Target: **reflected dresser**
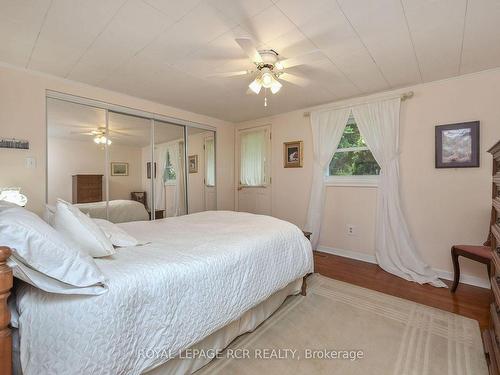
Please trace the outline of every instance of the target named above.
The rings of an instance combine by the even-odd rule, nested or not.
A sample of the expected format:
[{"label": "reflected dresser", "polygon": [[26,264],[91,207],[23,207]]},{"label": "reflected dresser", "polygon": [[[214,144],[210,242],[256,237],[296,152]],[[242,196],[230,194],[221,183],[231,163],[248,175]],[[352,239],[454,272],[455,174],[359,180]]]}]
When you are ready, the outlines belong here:
[{"label": "reflected dresser", "polygon": [[98,202],[102,201],[102,186],[103,174],[78,174],[72,176],[72,204],[83,203],[87,203]]}]

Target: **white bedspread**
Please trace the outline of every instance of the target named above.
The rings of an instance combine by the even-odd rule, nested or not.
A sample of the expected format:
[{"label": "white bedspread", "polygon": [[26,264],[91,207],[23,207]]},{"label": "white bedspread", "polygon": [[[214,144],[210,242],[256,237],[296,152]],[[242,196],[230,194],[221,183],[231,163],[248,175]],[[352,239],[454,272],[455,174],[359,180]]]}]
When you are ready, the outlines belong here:
[{"label": "white bedspread", "polygon": [[143,246],[119,249],[117,254],[107,259],[95,260],[109,280],[109,292],[99,296],[70,296],[47,293],[25,284],[18,290],[17,301],[21,341],[21,361],[24,375],[63,374],[139,374],[164,362],[169,358],[141,355],[151,350],[168,352],[173,356],[235,319],[292,281],[312,271],[313,265],[311,246],[297,226],[271,217],[225,211],[213,211],[150,222],[127,223],[119,225],[140,240],[153,242]]},{"label": "white bedspread", "polygon": [[[149,215],[144,205],[139,202],[131,200],[111,200],[109,203],[109,216],[108,220],[114,223],[120,223],[136,221],[144,221],[149,220]],[[106,219],[106,201],[100,202],[75,204],[82,212],[87,213],[93,218]]]}]

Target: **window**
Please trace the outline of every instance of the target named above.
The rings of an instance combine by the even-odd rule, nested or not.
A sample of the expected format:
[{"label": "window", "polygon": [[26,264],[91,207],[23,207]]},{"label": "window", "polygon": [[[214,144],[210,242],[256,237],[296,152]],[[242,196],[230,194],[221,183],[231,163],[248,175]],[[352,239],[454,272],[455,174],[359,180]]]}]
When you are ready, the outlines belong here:
[{"label": "window", "polygon": [[163,178],[165,183],[174,183],[176,180],[176,174],[175,169],[171,161],[170,151],[167,151],[166,156],[166,164]]},{"label": "window", "polygon": [[380,172],[380,168],[363,139],[356,124],[354,117],[351,115],[346,126],[336,152],[333,157],[329,165],[328,172],[328,182],[335,185],[352,185],[376,185],[377,177]]},{"label": "window", "polygon": [[269,140],[268,131],[265,127],[259,129],[240,131],[240,185],[247,186],[266,186],[268,178],[266,171],[267,169],[267,157],[269,146]]}]

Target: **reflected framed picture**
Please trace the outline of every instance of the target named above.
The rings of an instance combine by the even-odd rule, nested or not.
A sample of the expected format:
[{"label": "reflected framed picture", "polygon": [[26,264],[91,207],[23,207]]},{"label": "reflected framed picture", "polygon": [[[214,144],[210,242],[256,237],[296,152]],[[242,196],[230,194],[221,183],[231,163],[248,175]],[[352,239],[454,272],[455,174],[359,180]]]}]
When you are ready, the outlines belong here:
[{"label": "reflected framed picture", "polygon": [[114,176],[128,176],[129,174],[129,164],[124,162],[111,162],[111,175]]},{"label": "reflected framed picture", "polygon": [[295,141],[291,142],[284,142],[284,168],[298,168],[303,166],[303,141]]},{"label": "reflected framed picture", "polygon": [[468,168],[480,166],[480,125],[479,121],[467,122],[435,126],[435,168]]},{"label": "reflected framed picture", "polygon": [[189,173],[197,173],[198,171],[198,155],[191,155],[188,157],[188,161]]}]

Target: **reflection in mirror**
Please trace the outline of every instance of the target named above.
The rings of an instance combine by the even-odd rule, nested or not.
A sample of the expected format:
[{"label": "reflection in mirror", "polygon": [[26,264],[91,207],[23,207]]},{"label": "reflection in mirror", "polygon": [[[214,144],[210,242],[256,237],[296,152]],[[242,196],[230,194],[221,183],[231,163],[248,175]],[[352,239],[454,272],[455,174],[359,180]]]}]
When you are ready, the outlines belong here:
[{"label": "reflection in mirror", "polygon": [[108,219],[115,223],[150,220],[149,207],[146,202],[149,193],[142,170],[146,165],[143,161],[143,149],[150,146],[151,138],[151,120],[109,111],[108,136],[110,142],[108,146],[109,196]]},{"label": "reflection in mirror", "polygon": [[155,219],[159,219],[167,217],[178,216],[186,214],[185,163],[185,158],[184,127],[159,121],[154,121],[154,167],[152,170],[154,189],[154,205],[155,209],[154,214]]},{"label": "reflection in mirror", "polygon": [[192,213],[209,210],[216,210],[215,162],[215,133],[212,131],[190,127],[188,130],[188,200],[189,213]]},{"label": "reflection in mirror", "polygon": [[47,104],[47,200],[49,205],[55,205],[58,198],[78,205],[81,210],[87,212],[91,211],[94,216],[106,218],[105,176],[106,116],[105,110],[49,98]]}]

